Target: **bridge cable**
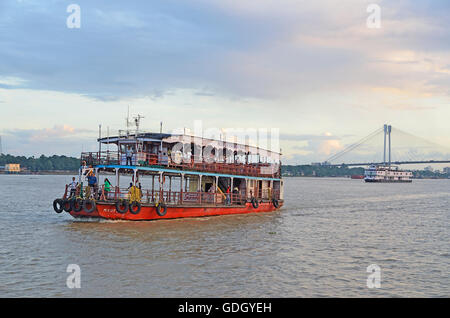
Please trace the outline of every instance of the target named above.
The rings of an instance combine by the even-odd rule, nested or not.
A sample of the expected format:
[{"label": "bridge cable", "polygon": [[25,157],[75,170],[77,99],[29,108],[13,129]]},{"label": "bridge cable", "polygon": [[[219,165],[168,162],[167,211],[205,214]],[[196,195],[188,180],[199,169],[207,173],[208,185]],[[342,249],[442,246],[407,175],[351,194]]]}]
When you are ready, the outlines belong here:
[{"label": "bridge cable", "polygon": [[355,143],[347,147],[341,151],[330,157],[325,161],[328,162],[334,161],[351,151],[365,143],[373,138],[379,134],[379,133],[383,132],[384,128],[382,127],[383,128],[379,128],[367,136],[363,138]]}]

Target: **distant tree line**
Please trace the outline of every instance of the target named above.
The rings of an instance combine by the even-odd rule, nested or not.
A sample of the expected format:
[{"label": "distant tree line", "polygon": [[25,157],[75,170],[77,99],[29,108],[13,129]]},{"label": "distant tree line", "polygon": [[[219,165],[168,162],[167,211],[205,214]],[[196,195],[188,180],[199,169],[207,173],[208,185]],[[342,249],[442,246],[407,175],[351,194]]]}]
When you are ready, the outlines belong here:
[{"label": "distant tree line", "polygon": [[80,165],[80,159],[72,157],[54,155],[49,157],[42,155],[36,159],[34,156],[30,157],[6,155],[2,154],[0,157],[0,166],[4,166],[6,164],[13,163],[20,164],[22,168],[25,168],[30,171],[49,171],[60,170],[75,171],[79,169]]},{"label": "distant tree line", "polygon": [[445,173],[438,171],[417,170],[416,170],[414,170],[413,172],[412,170],[413,176],[413,178],[421,179],[422,178],[428,178],[437,179],[446,178],[450,178],[450,173]]},{"label": "distant tree line", "polygon": [[[297,176],[314,177],[347,177],[353,175],[364,175],[364,168],[360,167],[356,167],[352,168],[346,166],[336,167],[325,166],[305,165],[286,165],[282,167],[282,176]],[[440,178],[450,178],[450,173],[445,173],[438,171],[417,170],[413,170],[413,178]],[[402,168],[406,170],[408,168]]]},{"label": "distant tree line", "polygon": [[[67,171],[77,171],[80,166],[80,159],[72,157],[52,155],[48,157],[42,154],[39,158],[31,157],[6,155],[2,154],[0,156],[0,166],[11,163],[17,163],[21,165],[21,167],[33,172],[62,170]],[[353,175],[363,175],[365,169],[360,167],[351,168],[346,166],[338,167],[307,165],[282,165],[282,176],[289,176],[322,177],[347,177]],[[433,171],[415,170],[413,173],[414,178],[450,178],[450,174]]]},{"label": "distant tree line", "polygon": [[318,166],[312,165],[283,165],[282,168],[282,174],[285,176],[289,176],[324,177],[344,177],[354,175],[364,175],[364,168],[350,168],[345,166],[341,167]]}]

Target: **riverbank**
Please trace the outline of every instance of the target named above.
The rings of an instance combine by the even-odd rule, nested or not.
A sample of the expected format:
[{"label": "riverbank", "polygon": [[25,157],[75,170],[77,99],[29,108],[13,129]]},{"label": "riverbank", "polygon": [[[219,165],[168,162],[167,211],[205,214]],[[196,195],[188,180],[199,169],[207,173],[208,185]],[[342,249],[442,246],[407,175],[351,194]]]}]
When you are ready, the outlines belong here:
[{"label": "riverbank", "polygon": [[[64,171],[40,171],[34,172],[26,171],[22,171],[18,173],[7,173],[3,171],[0,171],[0,175],[69,175],[76,176],[80,172],[76,171],[62,170]],[[320,175],[322,176],[304,175],[283,175],[283,178],[303,178],[312,179],[335,178],[352,179],[350,175],[344,175],[340,176],[332,175]],[[418,177],[414,176],[413,179],[421,179],[425,180],[442,179],[440,180],[450,179],[450,176],[442,175],[444,176],[420,176]],[[362,180],[360,179],[353,179],[356,180]]]},{"label": "riverbank", "polygon": [[[314,179],[326,179],[330,178],[335,179],[347,179],[363,181],[363,179],[352,179],[351,176],[295,176],[283,175],[283,178],[295,178]],[[446,180],[450,179],[450,177],[414,177],[411,179],[416,180]]]},{"label": "riverbank", "polygon": [[[304,165],[287,165],[282,167],[282,177],[336,177],[349,178],[352,176],[360,176],[364,175],[365,168],[361,167],[355,167],[351,168],[346,166],[336,167],[326,166]],[[410,170],[413,174],[413,179],[450,179],[450,173],[443,173],[439,171],[421,170]]]},{"label": "riverbank", "polygon": [[22,171],[18,173],[11,173],[3,172],[5,171],[0,172],[0,175],[78,175],[79,172],[75,170],[76,171],[66,170],[52,170],[48,171],[39,171],[35,172],[29,171]]}]

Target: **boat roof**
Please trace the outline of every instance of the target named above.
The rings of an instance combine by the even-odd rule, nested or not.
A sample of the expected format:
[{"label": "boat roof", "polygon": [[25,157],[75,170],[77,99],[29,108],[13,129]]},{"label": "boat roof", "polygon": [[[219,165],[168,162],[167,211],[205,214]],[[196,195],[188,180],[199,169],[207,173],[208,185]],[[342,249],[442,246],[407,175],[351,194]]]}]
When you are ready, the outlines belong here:
[{"label": "boat roof", "polygon": [[248,143],[242,143],[225,140],[221,140],[201,137],[185,134],[179,134],[157,133],[146,132],[144,133],[138,133],[121,136],[122,135],[100,138],[96,141],[106,144],[114,144],[141,141],[154,142],[177,143],[181,142],[187,144],[193,143],[198,145],[207,146],[211,146],[219,149],[224,148],[236,151],[242,151],[247,153],[256,154],[267,157],[274,157],[279,158],[281,151],[275,151],[252,145]]}]

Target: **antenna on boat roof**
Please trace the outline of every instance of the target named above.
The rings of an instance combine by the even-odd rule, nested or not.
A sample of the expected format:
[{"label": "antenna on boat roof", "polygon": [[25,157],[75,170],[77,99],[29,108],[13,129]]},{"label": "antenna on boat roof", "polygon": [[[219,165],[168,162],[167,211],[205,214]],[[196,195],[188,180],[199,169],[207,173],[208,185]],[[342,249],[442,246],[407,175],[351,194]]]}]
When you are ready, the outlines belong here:
[{"label": "antenna on boat roof", "polygon": [[101,135],[102,131],[102,126],[103,125],[99,124],[99,140],[98,138],[99,144],[99,154],[101,154],[101,147],[102,141],[101,143],[102,133]]},{"label": "antenna on boat roof", "polygon": [[162,150],[163,146],[162,135],[163,123],[161,120],[160,125],[160,140],[161,138],[160,145],[160,152],[162,156]]},{"label": "antenna on boat roof", "polygon": [[126,123],[126,128],[127,126],[126,131],[127,137],[129,136],[129,132],[130,120],[129,121],[130,113],[130,106],[128,106],[127,114]]},{"label": "antenna on boat roof", "polygon": [[136,136],[137,136],[139,132],[140,121],[142,118],[146,118],[145,117],[138,114],[135,118],[134,116],[134,120],[136,128]]}]

